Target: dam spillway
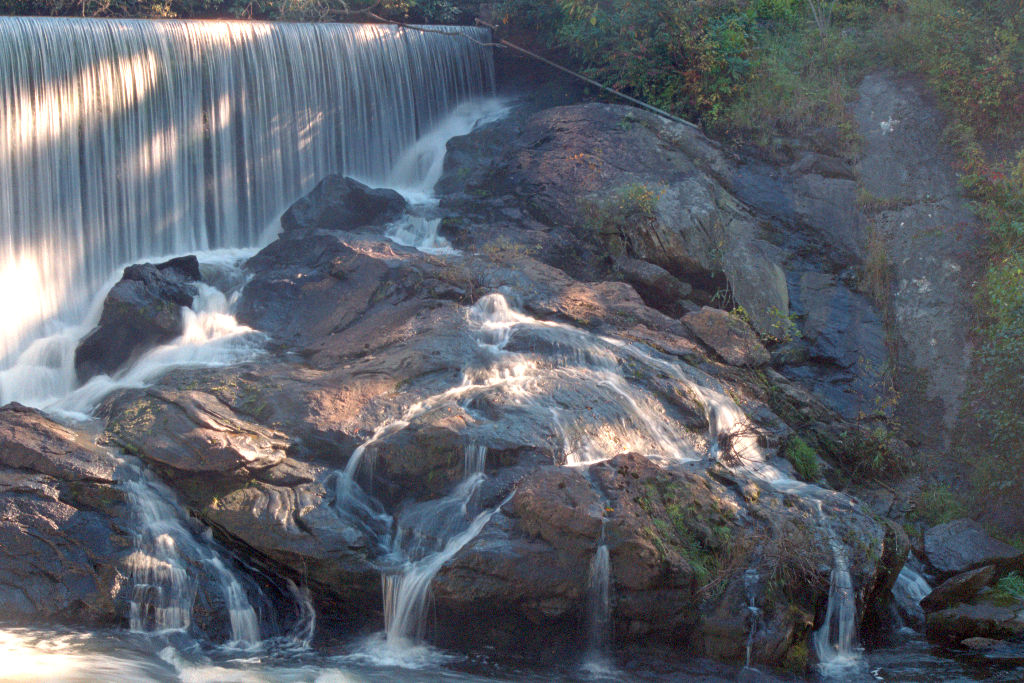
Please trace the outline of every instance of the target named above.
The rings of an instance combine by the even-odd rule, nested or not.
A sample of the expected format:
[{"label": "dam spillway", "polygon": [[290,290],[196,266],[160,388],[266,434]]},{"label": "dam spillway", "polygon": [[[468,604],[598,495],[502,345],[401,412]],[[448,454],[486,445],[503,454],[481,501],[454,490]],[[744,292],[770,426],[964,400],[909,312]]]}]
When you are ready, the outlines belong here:
[{"label": "dam spillway", "polygon": [[0,335],[0,369],[10,366],[31,340],[81,316],[92,294],[123,264],[160,255],[255,244],[288,204],[332,171],[380,183],[403,150],[462,101],[489,94],[493,87],[493,64],[486,30],[454,26],[432,33],[386,25],[67,19],[0,17],[0,286],[6,294],[0,308],[5,325]]}]

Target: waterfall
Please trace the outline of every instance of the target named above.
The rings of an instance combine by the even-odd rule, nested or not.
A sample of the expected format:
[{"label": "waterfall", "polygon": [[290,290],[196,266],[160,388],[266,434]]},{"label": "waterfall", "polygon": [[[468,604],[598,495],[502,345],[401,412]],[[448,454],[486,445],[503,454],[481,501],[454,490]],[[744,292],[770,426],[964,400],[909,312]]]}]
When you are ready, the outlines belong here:
[{"label": "waterfall", "polygon": [[812,639],[821,672],[826,678],[843,677],[860,665],[860,656],[856,641],[856,604],[846,547],[831,528],[826,517],[820,500],[815,500],[816,511],[827,536],[833,559],[833,567],[830,577],[830,587],[825,617],[821,626],[813,635]]},{"label": "waterfall", "polygon": [[602,533],[599,544],[590,565],[588,576],[586,625],[587,631],[587,651],[583,666],[584,670],[591,674],[612,672],[609,656],[612,624],[610,559],[608,547],[604,537],[604,524],[602,524]]},{"label": "waterfall", "polygon": [[757,607],[758,587],[760,580],[760,575],[756,568],[749,568],[744,573],[743,582],[748,601],[747,608],[749,623],[745,654],[745,668],[750,669],[754,642],[760,624],[761,616],[761,610]]},{"label": "waterfall", "polygon": [[174,504],[175,496],[169,489],[155,480],[144,470],[127,464],[128,479],[122,483],[138,521],[135,536],[135,549],[128,559],[132,582],[129,619],[131,630],[142,632],[187,631],[192,623],[191,614],[199,587],[195,569],[201,566],[205,575],[215,580],[222,594],[231,632],[231,644],[238,646],[252,646],[260,641],[260,628],[256,612],[239,580],[210,545],[199,541],[185,526],[185,513]]},{"label": "waterfall", "polygon": [[932,590],[926,579],[919,573],[905,564],[901,569],[894,585],[892,591],[899,614],[906,619],[913,625],[919,627],[923,625],[925,619],[925,615],[920,603]]},{"label": "waterfall", "polygon": [[[66,19],[0,17],[0,288],[20,295],[4,299],[0,337],[0,369],[8,367],[32,339],[82,319],[90,295],[122,264],[166,254],[255,245],[287,205],[329,172],[343,172],[380,185],[411,144],[463,101],[490,93],[494,77],[490,49],[474,41],[488,36],[482,29],[445,27],[446,35],[380,25]],[[401,168],[416,167],[416,157],[404,159]]]}]

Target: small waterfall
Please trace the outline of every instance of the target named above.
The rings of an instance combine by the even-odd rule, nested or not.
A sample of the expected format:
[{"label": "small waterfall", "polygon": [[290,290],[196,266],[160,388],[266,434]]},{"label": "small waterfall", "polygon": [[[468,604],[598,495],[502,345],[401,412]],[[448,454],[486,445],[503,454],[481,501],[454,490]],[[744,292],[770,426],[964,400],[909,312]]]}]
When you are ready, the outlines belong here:
[{"label": "small waterfall", "polygon": [[846,547],[831,528],[826,517],[820,500],[815,500],[817,514],[826,533],[833,558],[833,567],[830,577],[830,587],[825,618],[821,627],[813,634],[812,639],[821,672],[825,677],[841,677],[860,664],[860,652],[856,642],[856,604]]},{"label": "small waterfall", "polygon": [[252,646],[260,641],[259,621],[243,587],[234,574],[210,546],[199,541],[185,526],[185,513],[174,504],[175,496],[169,489],[156,481],[140,468],[130,464],[125,466],[130,475],[123,485],[138,521],[135,543],[136,548],[128,560],[133,582],[130,604],[130,626],[133,631],[154,632],[189,629],[193,607],[199,586],[193,567],[199,566],[217,582],[223,597],[231,630],[231,644],[237,646]]},{"label": "small waterfall", "polygon": [[412,507],[409,514],[400,516],[392,552],[393,556],[408,558],[401,570],[382,574],[386,640],[389,647],[399,649],[424,640],[430,583],[441,567],[478,534],[502,505],[471,517],[470,504],[485,476],[486,449],[478,446],[469,446],[465,453],[466,476],[448,496],[436,501],[429,501]]},{"label": "small waterfall", "polygon": [[760,625],[761,611],[757,606],[758,587],[760,580],[759,572],[753,568],[749,568],[744,573],[744,586],[748,601],[747,608],[749,624],[745,655],[745,668],[750,668],[754,641]]},{"label": "small waterfall", "polygon": [[612,634],[611,591],[610,559],[608,547],[604,537],[604,525],[602,525],[602,534],[596,551],[590,563],[587,586],[587,611],[586,618],[587,650],[583,666],[584,670],[593,673],[609,672],[612,668],[609,658]]},{"label": "small waterfall", "polygon": [[79,322],[90,295],[120,266],[146,258],[220,248],[254,246],[287,206],[330,172],[346,173],[378,185],[385,183],[398,160],[395,181],[415,189],[440,172],[436,157],[421,169],[422,156],[405,151],[423,134],[444,135],[437,125],[461,103],[490,94],[494,78],[490,48],[476,42],[489,36],[484,29],[446,26],[444,35],[383,25],[69,19],[0,17],[0,268],[0,288],[20,294],[6,299],[0,309],[5,325],[0,337],[0,368],[7,368],[34,338],[57,333],[63,324]]},{"label": "small waterfall", "polygon": [[308,649],[314,637],[316,626],[316,613],[308,586],[298,587],[290,578],[287,582],[288,589],[299,611],[295,625],[287,638],[295,645],[303,649]]},{"label": "small waterfall", "polygon": [[932,590],[926,579],[909,566],[904,565],[899,574],[892,590],[895,601],[901,616],[905,617],[913,624],[919,626],[923,624],[925,615],[920,603]]},{"label": "small waterfall", "polygon": [[[204,276],[228,289],[228,294],[204,282],[195,283],[198,293],[191,308],[182,309],[183,332],[180,337],[148,351],[113,377],[98,375],[82,386],[75,388],[74,353],[78,341],[99,319],[99,312],[109,286],[97,295],[86,323],[50,337],[37,340],[12,368],[0,372],[0,401],[17,401],[76,419],[84,419],[101,400],[116,389],[145,386],[173,366],[221,366],[241,361],[257,354],[264,339],[263,335],[237,323],[233,315],[238,290],[245,281],[240,265],[256,250],[233,250],[198,253]],[[37,349],[49,349],[48,353],[34,354],[30,351]]]}]

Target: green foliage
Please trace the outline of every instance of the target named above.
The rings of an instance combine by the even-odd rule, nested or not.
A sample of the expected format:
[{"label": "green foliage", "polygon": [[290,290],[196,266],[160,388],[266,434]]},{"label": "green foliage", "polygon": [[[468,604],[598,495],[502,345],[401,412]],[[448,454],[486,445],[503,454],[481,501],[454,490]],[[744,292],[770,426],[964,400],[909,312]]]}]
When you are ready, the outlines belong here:
[{"label": "green foliage", "polygon": [[784,456],[793,466],[798,476],[804,481],[813,482],[819,479],[820,473],[819,461],[816,452],[800,436],[794,435],[789,439],[783,452]]},{"label": "green foliage", "polygon": [[609,197],[602,200],[583,200],[580,205],[586,227],[596,233],[602,240],[606,242],[613,253],[624,251],[638,223],[650,222],[656,220],[656,208],[662,192],[638,183],[633,183],[620,188]]},{"label": "green foliage", "polygon": [[1006,596],[1019,601],[1024,601],[1024,577],[1016,571],[1014,571],[999,579],[996,585],[996,590]]},{"label": "green foliage", "polygon": [[912,520],[920,522],[927,527],[945,523],[966,516],[967,512],[947,485],[935,485],[921,490],[914,499],[915,507],[909,516]]}]

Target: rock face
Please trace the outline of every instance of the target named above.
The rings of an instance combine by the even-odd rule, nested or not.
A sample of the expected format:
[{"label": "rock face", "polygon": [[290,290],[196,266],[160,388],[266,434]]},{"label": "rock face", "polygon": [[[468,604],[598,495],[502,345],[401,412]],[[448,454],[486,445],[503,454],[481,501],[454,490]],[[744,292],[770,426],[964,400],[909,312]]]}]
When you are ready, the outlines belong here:
[{"label": "rock face", "polygon": [[352,230],[369,227],[379,227],[400,217],[406,206],[404,199],[395,191],[387,189],[373,189],[353,179],[336,175],[326,177],[306,196],[296,202],[281,216],[281,227],[286,232],[300,230]]},{"label": "rock face", "polygon": [[131,521],[123,493],[114,486],[114,474],[118,464],[113,457],[84,440],[81,435],[56,424],[34,410],[11,403],[0,409],[0,599],[6,619],[15,621],[54,622],[95,625],[116,623],[126,612],[127,569],[124,561],[131,549]]},{"label": "rock face", "polygon": [[925,551],[929,564],[941,575],[950,575],[965,572],[989,564],[995,564],[1001,567],[1019,566],[1024,556],[1018,549],[991,538],[978,523],[968,519],[961,519],[927,529],[924,536]]},{"label": "rock face", "polygon": [[[920,440],[941,453],[945,449],[960,408],[960,398],[965,387],[972,345],[969,332],[973,327],[973,281],[978,279],[971,266],[971,257],[981,245],[977,222],[959,184],[952,150],[934,143],[941,138],[946,121],[919,83],[882,73],[866,76],[859,89],[859,99],[853,110],[865,146],[858,170],[867,200],[864,204],[877,240],[883,241],[893,282],[892,300],[903,374],[899,379],[904,396],[904,421],[918,428]],[[942,429],[936,429],[935,415],[942,415]]]},{"label": "rock face", "polygon": [[75,353],[75,367],[79,382],[84,382],[98,374],[112,374],[134,357],[154,346],[172,340],[183,332],[181,308],[191,306],[198,291],[192,283],[200,280],[198,261],[195,256],[186,256],[155,265],[149,263],[130,266],[125,269],[122,279],[112,288],[106,297],[98,326],[78,346]]},{"label": "rock face", "polygon": [[[616,259],[637,259],[655,264],[699,292],[705,302],[727,286],[750,314],[755,328],[768,332],[774,310],[785,317],[790,307],[780,251],[766,240],[753,217],[715,179],[728,166],[720,149],[697,132],[628,107],[588,104],[548,109],[523,120],[511,134],[507,125],[492,126],[450,143],[445,173],[438,186],[443,206],[457,216],[447,223],[448,236],[458,246],[484,242],[514,222],[531,231],[526,244],[535,244],[541,259],[567,270],[573,276],[592,279],[607,270],[603,260],[609,253]],[[467,215],[484,219],[482,230],[478,220],[465,221]]]},{"label": "rock face", "polygon": [[737,317],[726,312],[708,307],[704,307],[700,310],[686,314],[682,320],[696,335],[727,363],[734,366],[757,367],[768,363],[771,357],[749,326]]}]

